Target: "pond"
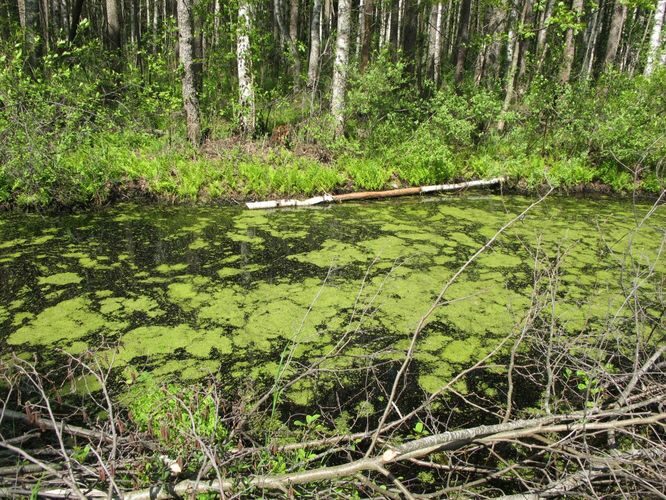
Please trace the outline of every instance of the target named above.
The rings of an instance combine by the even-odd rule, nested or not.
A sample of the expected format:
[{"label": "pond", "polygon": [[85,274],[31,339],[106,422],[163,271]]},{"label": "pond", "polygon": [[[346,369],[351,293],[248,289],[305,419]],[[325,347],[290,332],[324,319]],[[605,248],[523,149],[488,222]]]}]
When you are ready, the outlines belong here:
[{"label": "pond", "polygon": [[[272,380],[287,355],[292,364],[307,363],[344,343],[344,355],[329,359],[321,367],[340,368],[402,357],[415,326],[446,281],[505,223],[535,201],[521,196],[466,195],[335,205],[318,208],[251,212],[239,207],[214,207],[118,205],[99,211],[57,216],[9,213],[0,215],[0,337],[2,352],[56,360],[65,352],[76,354],[93,348],[125,378],[148,371],[157,376],[173,375],[185,381],[220,372],[230,388],[244,380]],[[447,302],[434,313],[417,346],[415,378],[423,393],[435,391],[458,369],[480,359],[517,328],[530,305],[534,272],[546,262],[559,262],[556,313],[562,329],[572,332],[593,329],[628,313],[624,289],[637,274],[636,265],[655,266],[655,277],[638,285],[652,291],[664,278],[664,259],[659,255],[666,229],[666,211],[661,206],[643,222],[652,205],[621,200],[550,197],[511,227],[459,277],[445,297]],[[312,391],[305,381],[290,388],[289,398],[305,405]]]}]

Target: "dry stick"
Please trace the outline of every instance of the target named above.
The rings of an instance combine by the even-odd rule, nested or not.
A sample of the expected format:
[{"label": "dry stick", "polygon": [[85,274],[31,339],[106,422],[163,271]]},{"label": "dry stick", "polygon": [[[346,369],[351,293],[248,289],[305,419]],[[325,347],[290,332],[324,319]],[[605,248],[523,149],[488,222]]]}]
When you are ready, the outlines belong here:
[{"label": "dry stick", "polygon": [[489,186],[500,184],[506,180],[505,176],[486,180],[477,180],[453,184],[448,184],[414,187],[382,191],[375,191],[351,193],[338,195],[333,195],[327,194],[303,200],[287,199],[252,202],[245,203],[248,209],[264,209],[288,207],[294,207],[311,206],[327,202],[340,202],[352,200],[383,198],[447,191],[454,191],[472,187]]},{"label": "dry stick", "polygon": [[[338,479],[356,475],[364,471],[384,472],[385,466],[398,462],[422,457],[440,449],[448,450],[457,449],[475,441],[486,443],[510,440],[544,433],[615,429],[631,426],[657,424],[666,419],[666,412],[643,418],[632,418],[608,422],[591,422],[563,424],[551,424],[556,420],[570,420],[580,418],[581,413],[569,415],[546,417],[529,420],[518,420],[504,424],[484,425],[472,428],[446,432],[425,437],[406,443],[372,458],[365,457],[345,464],[281,475],[261,475],[251,478],[245,485],[262,489],[275,489],[282,490],[297,485]],[[236,484],[232,480],[202,482],[197,485],[194,481],[186,480],[172,486],[162,486],[126,493],[124,500],[156,500],[172,498],[176,496],[188,496],[200,493],[223,490],[231,492]]]},{"label": "dry stick", "polygon": [[66,434],[74,436],[83,437],[91,440],[95,439],[104,441],[110,443],[112,442],[112,437],[103,433],[64,423],[63,421],[54,421],[43,419],[35,415],[32,420],[24,413],[6,409],[4,412],[4,417],[10,420],[17,420],[29,425],[54,431],[58,430]]},{"label": "dry stick", "polygon": [[458,270],[444,286],[430,308],[420,320],[414,332],[407,352],[404,360],[394,380],[389,398],[370,445],[365,455],[366,458],[370,456],[376,444],[378,438],[381,433],[386,420],[391,412],[392,408],[400,382],[412,358],[416,345],[417,340],[428,319],[438,307],[449,288],[455,281],[467,268],[473,262],[487,249],[488,249],[503,232],[517,221],[522,219],[526,214],[545,199],[555,188],[551,188],[546,194],[504,225],[479,249]]}]

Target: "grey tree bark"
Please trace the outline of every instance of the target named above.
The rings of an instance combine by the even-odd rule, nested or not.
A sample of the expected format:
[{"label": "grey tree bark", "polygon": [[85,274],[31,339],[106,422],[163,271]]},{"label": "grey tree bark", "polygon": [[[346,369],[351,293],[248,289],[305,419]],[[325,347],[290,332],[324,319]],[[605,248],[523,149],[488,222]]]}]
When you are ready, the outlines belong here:
[{"label": "grey tree bark", "polygon": [[[565,84],[569,82],[575,55],[575,31],[573,27],[569,27],[566,33],[565,44],[563,54],[563,61],[560,73],[560,82]],[[577,22],[579,20],[583,10],[583,0],[573,0],[572,9]]]},{"label": "grey tree bark", "polygon": [[322,0],[314,0],[310,29],[310,48],[308,68],[308,89],[314,94],[316,91],[318,76],[320,53],[320,45],[321,41],[320,36],[320,21],[322,6]]},{"label": "grey tree bark", "polygon": [[256,124],[256,119],[255,100],[253,80],[251,70],[251,51],[249,35],[251,27],[251,16],[249,0],[239,0],[238,17],[237,40],[237,61],[239,89],[240,124],[242,133],[249,136],[254,135]]},{"label": "grey tree bark", "polygon": [[455,74],[455,84],[459,86],[463,78],[464,67],[469,41],[469,26],[470,22],[471,0],[462,0],[461,6],[459,28],[457,40],[457,48]]},{"label": "grey tree bark", "polygon": [[188,138],[193,145],[198,146],[201,139],[200,116],[199,104],[196,87],[193,57],[193,38],[191,12],[191,0],[177,0],[177,15],[179,39],[179,57],[183,72],[182,79],[182,92],[184,109],[186,114]]},{"label": "grey tree bark", "polygon": [[332,88],[332,93],[331,110],[334,120],[336,137],[342,135],[344,127],[345,98],[349,51],[350,26],[351,14],[351,0],[340,0],[338,6],[338,11],[337,34],[335,60]]},{"label": "grey tree bark", "polygon": [[649,50],[646,64],[644,72],[645,76],[649,76],[654,72],[655,62],[659,60],[659,51],[661,47],[661,38],[665,14],[666,12],[666,0],[659,0],[656,7],[654,15],[653,27],[650,39]]},{"label": "grey tree bark", "polygon": [[107,16],[106,21],[106,31],[108,48],[113,51],[120,51],[122,44],[122,26],[120,5],[119,5],[118,0],[106,0],[106,12]]},{"label": "grey tree bark", "polygon": [[364,0],[364,12],[363,25],[364,23],[363,35],[361,41],[361,50],[359,68],[362,73],[369,63],[370,58],[372,35],[372,30],[373,12],[374,8],[373,4],[373,0]]},{"label": "grey tree bark", "polygon": [[25,45],[25,49],[28,56],[27,60],[33,68],[37,66],[38,56],[41,51],[41,42],[38,43],[37,35],[40,33],[39,0],[18,0],[19,19]]},{"label": "grey tree bark", "polygon": [[614,65],[615,63],[625,21],[627,9],[626,5],[620,0],[616,0],[615,3],[611,22],[609,30],[605,56],[604,59],[604,69]]},{"label": "grey tree bark", "polygon": [[294,89],[298,90],[300,87],[300,78],[301,68],[298,47],[298,27],[299,5],[299,0],[290,0],[290,7],[289,38],[290,64],[290,70]]}]

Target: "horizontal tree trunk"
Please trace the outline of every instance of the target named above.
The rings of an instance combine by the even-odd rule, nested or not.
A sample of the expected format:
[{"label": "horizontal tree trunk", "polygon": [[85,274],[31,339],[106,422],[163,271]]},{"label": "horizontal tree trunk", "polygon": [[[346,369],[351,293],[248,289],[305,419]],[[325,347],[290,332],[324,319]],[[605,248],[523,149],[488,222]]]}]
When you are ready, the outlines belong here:
[{"label": "horizontal tree trunk", "polygon": [[376,191],[360,192],[337,195],[324,195],[302,200],[287,199],[252,202],[245,203],[248,209],[263,209],[289,207],[311,206],[326,202],[340,202],[354,200],[385,198],[436,192],[449,191],[453,191],[473,187],[490,186],[500,184],[506,180],[502,177],[485,180],[477,180],[453,184],[448,184],[414,187],[382,191]]}]

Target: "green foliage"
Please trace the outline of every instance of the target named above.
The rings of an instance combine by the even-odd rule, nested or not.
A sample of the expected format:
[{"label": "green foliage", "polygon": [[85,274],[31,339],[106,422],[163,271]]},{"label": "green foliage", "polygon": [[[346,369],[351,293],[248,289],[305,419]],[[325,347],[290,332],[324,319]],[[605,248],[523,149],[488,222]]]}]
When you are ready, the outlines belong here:
[{"label": "green foliage", "polygon": [[169,449],[178,454],[191,454],[199,447],[195,436],[219,444],[223,443],[228,434],[228,430],[222,423],[218,414],[216,403],[210,392],[198,392],[177,384],[159,385],[153,377],[148,374],[141,374],[127,396],[127,405],[131,419],[140,430],[149,432],[155,436]]},{"label": "green foliage", "polygon": [[352,181],[359,189],[372,190],[378,190],[386,187],[392,173],[390,169],[385,167],[380,161],[372,159],[363,159],[347,158],[340,161],[345,172]]}]

